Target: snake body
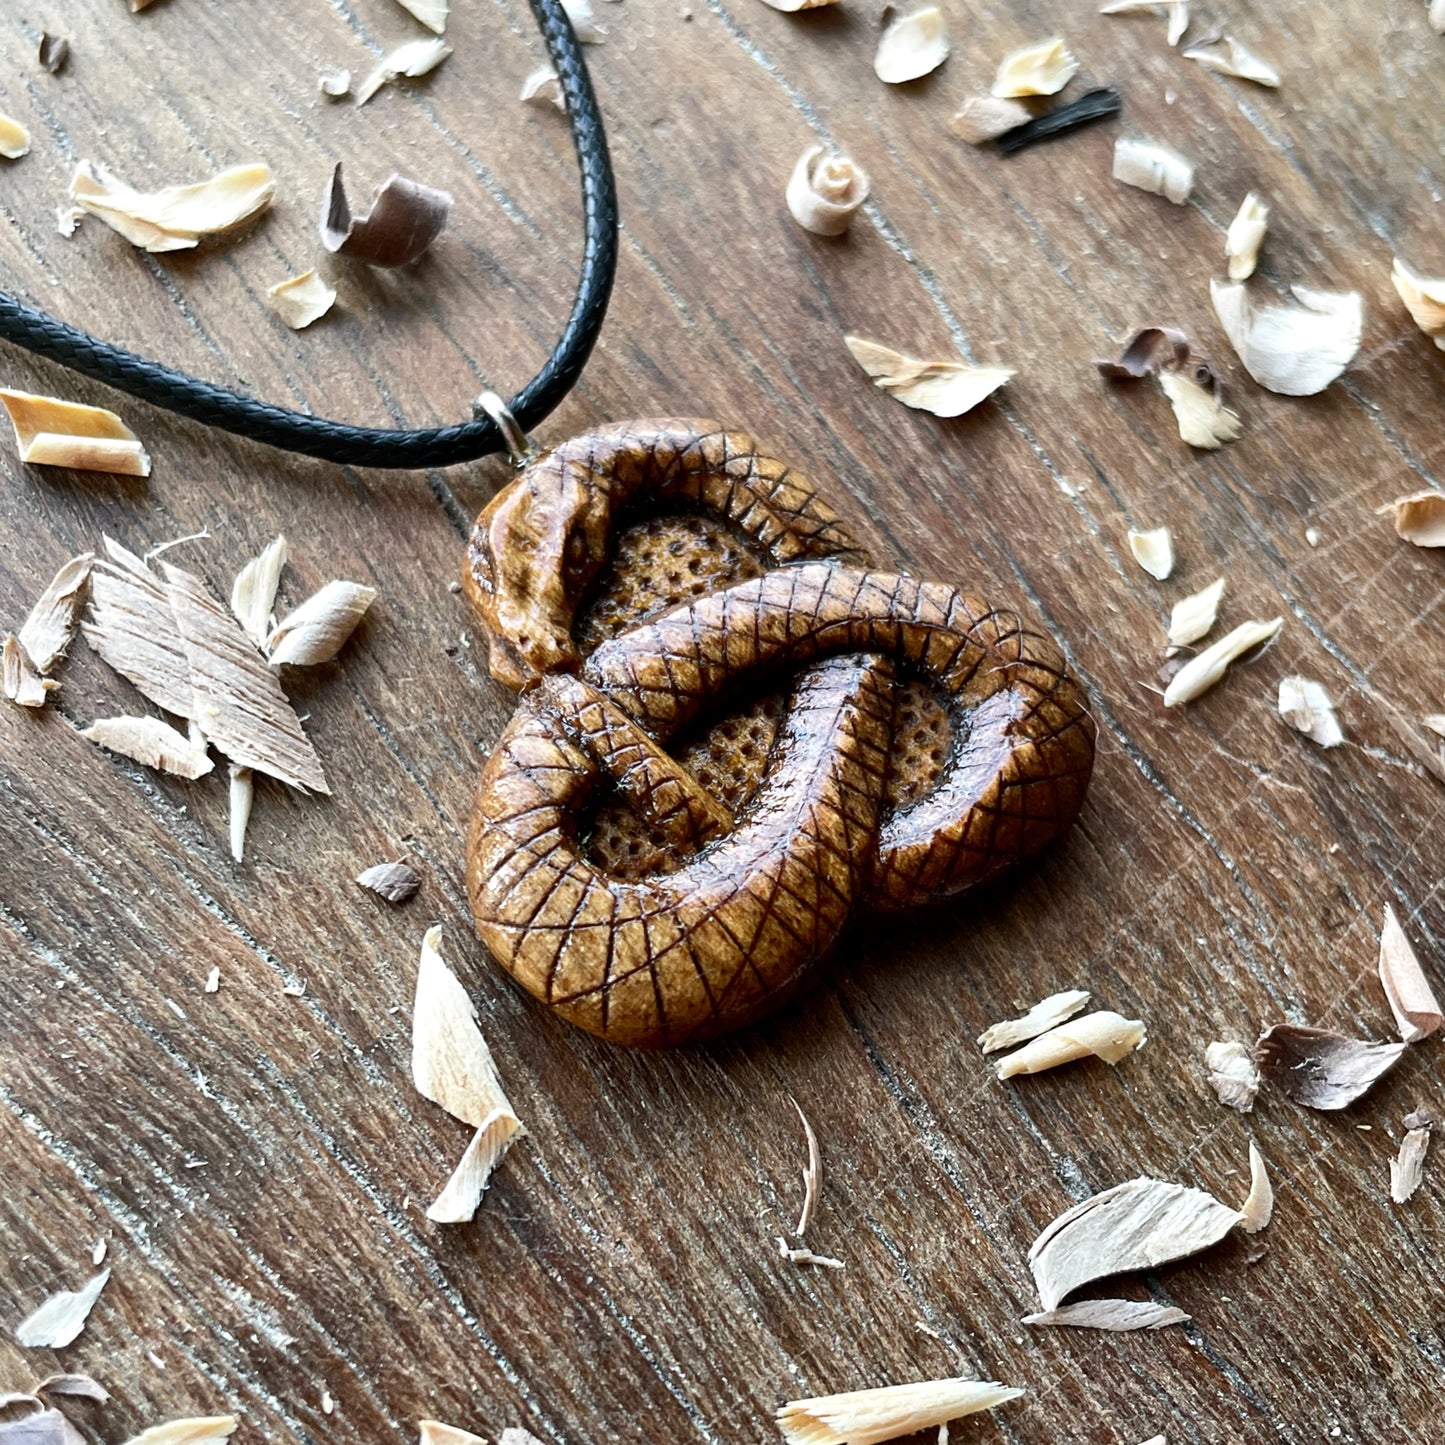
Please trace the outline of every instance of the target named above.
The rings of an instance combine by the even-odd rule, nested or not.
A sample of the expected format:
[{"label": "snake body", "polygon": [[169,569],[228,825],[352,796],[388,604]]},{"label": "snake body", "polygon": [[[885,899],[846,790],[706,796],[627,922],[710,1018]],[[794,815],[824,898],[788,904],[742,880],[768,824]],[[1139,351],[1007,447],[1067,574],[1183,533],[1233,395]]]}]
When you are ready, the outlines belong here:
[{"label": "snake body", "polygon": [[[875,570],[807,482],[739,436],[703,423],[631,423],[567,443],[527,470],[487,508],[474,535],[468,587],[488,634],[495,674],[525,692],[483,771],[471,828],[467,883],[479,933],[499,963],[524,987],[568,1020],[616,1042],[657,1047],[705,1037],[742,1025],[781,1003],[831,947],[858,905],[895,911],[949,898],[999,874],[1060,836],[1081,809],[1093,760],[1093,730],[1082,694],[1052,641],[1024,628],[1017,616],[950,587]],[[764,570],[648,615],[582,654],[575,641],[578,617],[625,516],[643,501],[720,513],[752,545]],[[670,753],[668,746],[754,685],[791,678],[786,710],[754,791],[736,817]],[[924,680],[947,712],[953,741],[929,787],[907,807],[886,803],[897,689],[903,677]],[[623,878],[588,853],[586,819],[601,796],[615,797],[672,855],[672,871]]]}]

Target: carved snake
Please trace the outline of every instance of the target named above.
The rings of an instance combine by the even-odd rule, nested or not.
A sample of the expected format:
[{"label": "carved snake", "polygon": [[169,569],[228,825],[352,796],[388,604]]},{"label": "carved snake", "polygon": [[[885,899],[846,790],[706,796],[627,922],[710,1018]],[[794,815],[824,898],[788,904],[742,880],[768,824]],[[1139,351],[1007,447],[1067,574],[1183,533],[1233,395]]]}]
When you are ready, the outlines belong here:
[{"label": "carved snake", "polygon": [[[504,970],[563,1017],[612,1041],[653,1047],[702,1038],[745,1024],[781,1003],[828,951],[856,906],[900,910],[953,897],[1047,846],[1078,816],[1092,767],[1094,730],[1083,697],[1053,641],[1025,629],[1016,615],[949,587],[876,570],[804,477],[760,453],[751,439],[707,422],[624,423],[568,442],[529,465],[487,508],[474,531],[465,586],[488,636],[493,674],[524,694],[482,773],[470,834],[467,884],[479,933]],[[672,607],[660,602],[583,657],[574,637],[580,609],[602,573],[622,524],[642,504],[712,512],[747,540],[767,570]],[[669,743],[758,680],[793,678],[788,708],[757,787],[737,818],[668,752]],[[953,741],[935,782],[916,803],[885,807],[896,683],[902,676],[924,678],[949,712]],[[632,879],[614,875],[586,854],[583,819],[605,785],[678,854],[675,870]]]}]

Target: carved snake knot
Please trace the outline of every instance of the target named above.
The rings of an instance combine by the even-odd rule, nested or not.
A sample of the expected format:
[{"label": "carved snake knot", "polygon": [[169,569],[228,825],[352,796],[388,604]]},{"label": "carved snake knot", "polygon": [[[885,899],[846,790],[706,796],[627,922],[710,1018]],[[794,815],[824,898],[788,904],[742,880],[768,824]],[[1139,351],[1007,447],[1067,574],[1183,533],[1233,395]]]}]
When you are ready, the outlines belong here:
[{"label": "carved snake knot", "polygon": [[479,935],[506,972],[563,1018],[617,1043],[657,1047],[705,1038],[746,1024],[782,1003],[834,943],[854,909],[903,910],[955,897],[1057,840],[1080,813],[1092,767],[1095,735],[1084,697],[1053,642],[967,591],[878,570],[807,480],[741,435],[705,421],[620,423],[569,441],[534,460],[481,513],[469,546],[464,587],[483,624],[493,676],[520,694],[516,712],[484,766],[469,834],[468,889]]}]

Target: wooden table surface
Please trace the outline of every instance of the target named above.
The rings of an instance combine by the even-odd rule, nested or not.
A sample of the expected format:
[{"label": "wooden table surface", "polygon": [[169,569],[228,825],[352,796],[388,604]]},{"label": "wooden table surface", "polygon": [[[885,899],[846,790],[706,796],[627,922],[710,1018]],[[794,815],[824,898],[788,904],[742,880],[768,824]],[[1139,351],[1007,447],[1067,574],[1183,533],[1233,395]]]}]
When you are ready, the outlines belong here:
[{"label": "wooden table surface", "polygon": [[[109,1441],[173,1415],[237,1411],[244,1441],[403,1442],[430,1415],[490,1436],[522,1424],[544,1441],[771,1442],[783,1399],[957,1373],[1027,1386],[1024,1401],[954,1427],[955,1442],[1442,1441],[1444,1163],[1404,1208],[1388,1202],[1388,1165],[1410,1108],[1444,1106],[1438,1040],[1423,1045],[1344,1115],[1313,1114],[1268,1091],[1248,1118],[1221,1108],[1203,1082],[1203,1047],[1283,1019],[1393,1038],[1374,962],[1385,903],[1442,978],[1441,787],[1420,718],[1445,706],[1442,557],[1402,543],[1374,506],[1440,480],[1445,356],[1412,326],[1388,283],[1392,254],[1445,271],[1445,46],[1416,0],[1224,1],[1207,9],[1284,72],[1278,92],[1210,73],[1167,48],[1160,16],[1099,17],[1087,3],[945,4],[955,52],[930,80],[892,90],[874,78],[871,5],[787,17],[754,0],[633,0],[599,7],[608,39],[588,52],[616,159],[624,226],[616,296],[595,358],[541,441],[623,417],[704,412],[746,429],[815,478],[884,559],[1018,604],[1058,636],[1092,696],[1101,746],[1087,811],[1065,844],[1005,886],[936,915],[853,928],[828,979],[762,1027],[709,1047],[649,1056],[605,1046],[549,1018],[496,973],[473,934],[462,886],[463,833],[480,760],[511,712],[454,583],[469,522],[507,474],[500,461],[423,474],[360,472],[293,458],[183,422],[4,346],[0,382],[120,408],[155,456],[148,482],[24,467],[0,444],[0,623],[15,627],[60,562],[111,535],[135,550],[205,530],[172,556],[225,593],[235,569],[280,530],[292,543],[283,603],[338,575],[375,585],[381,600],[338,662],[286,678],[335,791],[321,800],[261,782],[244,865],[227,854],[225,773],[191,784],[121,761],[77,736],[89,719],[147,706],[80,642],[46,711],[0,707],[0,1390],[60,1367],[92,1371],[117,1398],[85,1421]],[[317,76],[422,32],[392,0],[304,0],[280,6],[36,2],[0,18],[0,109],[32,128],[34,151],[0,174],[0,273],[7,287],[102,336],[268,398],[375,425],[453,421],[485,383],[512,390],[536,369],[567,312],[580,244],[575,170],[564,117],[515,99],[541,48],[521,0],[455,5],[445,66],[360,108],[319,99]],[[1028,1244],[1070,1203],[1142,1172],[1242,1198],[1251,1132],[1268,1158],[1279,1198],[1271,1228],[1124,1288],[1187,1309],[1192,1325],[1133,1336],[1029,1328]],[[508,1156],[474,1224],[437,1228],[423,1216],[469,1132],[411,1088],[409,1011],[420,934],[437,921],[531,1135]],[[1365,344],[1343,381],[1305,401],[1263,393],[1241,370],[1209,308],[1226,225],[1251,187],[1275,208],[1256,292],[1274,299],[1295,282],[1364,293]],[[278,174],[275,208],[247,234],[193,252],[148,258],[92,219],[62,240],[54,216],[79,157],[156,186],[260,157]],[[1123,90],[1123,119],[1009,160],[958,143],[946,121],[1011,46],[1064,33],[1090,81]],[[413,271],[371,272],[321,255],[313,218],[337,159],[361,194],[395,167],[457,195],[451,229]],[[1149,1026],[1138,1056],[999,1085],[972,1041],[981,1028],[1054,989],[1077,986]],[[1223,367],[1245,435],[1214,455],[1185,448],[1155,387],[1109,388],[1089,364],[1138,323],[1182,325]],[[1226,575],[1225,622],[1283,616],[1275,647],[1188,709],[1161,707],[1163,625],[1174,600]],[[870,386],[842,346],[852,331],[925,355],[959,351],[1019,368],[1000,400],[955,423],[909,411]],[[814,141],[845,146],[873,175],[875,201],[841,242],[802,233],[781,203],[793,159]],[[88,1279],[98,1239],[114,1273],[79,1342],[60,1353],[19,1349],[9,1330],[45,1296]],[[1198,162],[1195,196],[1180,208],[1110,180],[1119,129],[1171,143]],[[773,1245],[798,1209],[803,1145],[790,1093],[817,1126],[828,1176],[810,1244],[845,1270],[795,1267]],[[1279,722],[1273,692],[1286,672],[1318,677],[1337,699],[1348,745],[1326,753]],[[336,314],[294,335],[268,309],[266,287],[317,263],[342,293]],[[392,909],[354,887],[357,870],[406,852],[426,875],[417,900]],[[1180,562],[1158,585],[1128,556],[1127,529],[1170,525]],[[69,69],[46,76],[33,59],[42,26],[72,40]]]}]

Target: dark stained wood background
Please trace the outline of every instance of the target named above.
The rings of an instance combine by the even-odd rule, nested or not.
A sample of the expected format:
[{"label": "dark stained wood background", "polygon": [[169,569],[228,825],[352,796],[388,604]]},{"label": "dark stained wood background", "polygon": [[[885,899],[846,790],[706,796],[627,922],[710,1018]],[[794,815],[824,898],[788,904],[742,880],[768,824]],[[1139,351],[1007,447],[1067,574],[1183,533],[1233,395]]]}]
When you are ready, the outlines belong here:
[{"label": "dark stained wood background", "polygon": [[[336,790],[319,801],[261,782],[244,866],[228,858],[224,777],[187,785],[127,764],[78,738],[77,726],[140,701],[80,643],[46,712],[0,708],[0,1389],[63,1366],[97,1374],[118,1397],[93,1423],[111,1441],[169,1415],[237,1410],[246,1441],[403,1442],[430,1415],[491,1435],[521,1423],[546,1441],[770,1442],[782,1399],[959,1372],[1028,1386],[1026,1401],[954,1428],[955,1441],[1053,1442],[1441,1441],[1445,1359],[1440,1272],[1445,1158],[1408,1208],[1389,1204],[1387,1165],[1410,1107],[1445,1105],[1436,1040],[1345,1116],[1313,1115],[1271,1096],[1245,1121],[1203,1086],[1203,1046],[1282,1018],[1392,1036],[1374,967],[1380,910],[1389,900],[1440,979],[1442,785],[1419,764],[1420,715],[1445,707],[1443,559],[1399,543],[1373,506],[1439,480],[1445,357],[1410,325],[1387,280],[1392,253],[1445,270],[1445,47],[1414,0],[1203,6],[1284,70],[1276,94],[1208,73],[1165,47],[1161,17],[1099,18],[1086,3],[946,4],[956,51],[934,78],[894,91],[875,81],[869,4],[791,18],[747,0],[628,0],[598,7],[609,39],[589,52],[616,159],[625,226],[615,304],[584,383],[540,433],[545,442],[616,417],[704,411],[750,430],[818,479],[885,558],[1019,602],[1058,634],[1095,700],[1101,751],[1089,809],[1067,844],[1004,889],[938,916],[854,930],[830,979],[762,1028],[712,1047],[655,1057],[612,1050],[549,1019],[499,979],[472,934],[462,887],[462,836],[479,760],[510,712],[454,591],[466,526],[506,473],[498,461],[431,475],[359,473],[284,456],[174,419],[3,347],[3,383],[120,407],[156,457],[149,483],[26,468],[0,443],[0,623],[14,627],[59,563],[110,534],[135,549],[206,528],[211,539],[173,554],[224,592],[235,569],[280,529],[291,539],[290,603],[338,574],[377,585],[382,599],[338,663],[288,679]],[[302,0],[279,6],[25,0],[0,18],[0,108],[32,127],[34,153],[0,170],[2,284],[105,336],[229,385],[359,421],[419,425],[456,419],[484,383],[510,390],[534,371],[567,311],[579,246],[575,174],[564,118],[515,100],[541,49],[521,0],[454,6],[451,60],[429,80],[355,108],[318,99],[317,75],[421,32],[391,0]],[[1145,1282],[1195,1323],[1151,1336],[1029,1330],[1028,1243],[1069,1203],[1143,1171],[1242,1198],[1251,1129],[1271,1162],[1279,1200],[1271,1230]],[[1195,198],[1179,209],[1110,180],[1112,126],[1009,160],[961,146],[945,123],[1009,47],[1058,31],[1125,100],[1124,128],[1177,145],[1199,163]],[[419,936],[437,920],[528,1127],[471,1227],[434,1228],[423,1213],[468,1137],[409,1084],[409,1008]],[[1369,307],[1364,347],[1344,382],[1308,401],[1262,394],[1231,356],[1207,303],[1227,222],[1251,186],[1275,207],[1258,289],[1358,287]],[[153,260],[91,220],[63,241],[53,218],[76,158],[97,157],[137,184],[164,184],[263,157],[280,178],[275,209],[244,238]],[[359,193],[397,167],[458,196],[452,229],[415,271],[373,274],[320,256],[313,213],[338,158]],[[999,1085],[972,1043],[980,1028],[1049,991],[1078,984],[1150,1026],[1138,1057]],[[1088,363],[1138,322],[1182,324],[1224,365],[1246,435],[1215,456],[1189,452],[1154,388],[1107,389]],[[1173,601],[1226,573],[1225,623],[1283,614],[1279,645],[1186,711],[1161,708],[1162,627]],[[1000,402],[952,424],[907,411],[869,386],[841,344],[849,330],[922,353],[957,348],[1020,368]],[[873,175],[876,202],[842,242],[808,237],[786,216],[781,190],[797,153],[816,140],[845,145]],[[51,1291],[83,1282],[101,1236],[115,1273],[80,1342],[58,1355],[15,1347],[9,1328]],[[808,1272],[778,1259],[772,1240],[796,1214],[803,1147],[789,1092],[816,1123],[829,1174],[811,1244],[848,1268]],[[1280,724],[1271,705],[1279,676],[1301,670],[1335,694],[1350,742],[1328,755]],[[267,309],[265,287],[318,262],[343,294],[337,314],[294,336]],[[406,850],[427,875],[420,898],[393,911],[354,888],[358,869]],[[1177,574],[1158,586],[1127,555],[1129,525],[1174,528]],[[32,58],[41,27],[72,39],[69,71],[47,77]]]}]

